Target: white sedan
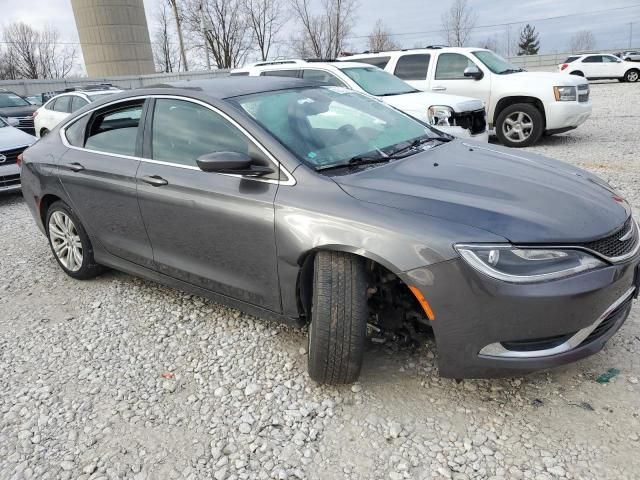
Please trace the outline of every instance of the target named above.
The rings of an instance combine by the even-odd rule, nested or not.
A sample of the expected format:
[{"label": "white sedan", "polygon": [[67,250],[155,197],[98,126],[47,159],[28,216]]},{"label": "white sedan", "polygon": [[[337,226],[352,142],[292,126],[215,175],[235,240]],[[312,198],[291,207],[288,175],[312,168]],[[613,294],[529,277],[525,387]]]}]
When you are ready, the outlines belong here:
[{"label": "white sedan", "polygon": [[45,135],[50,131],[69,115],[90,103],[102,98],[106,95],[111,95],[122,90],[110,89],[108,90],[86,91],[75,91],[61,94],[54,97],[47,102],[42,106],[33,114],[34,118],[35,132],[37,137],[41,137]]},{"label": "white sedan", "polygon": [[576,55],[568,57],[563,63],[558,66],[560,72],[584,77],[588,79],[617,79],[622,82],[637,82],[640,78],[640,66],[624,61],[612,54],[587,54],[585,55]]}]

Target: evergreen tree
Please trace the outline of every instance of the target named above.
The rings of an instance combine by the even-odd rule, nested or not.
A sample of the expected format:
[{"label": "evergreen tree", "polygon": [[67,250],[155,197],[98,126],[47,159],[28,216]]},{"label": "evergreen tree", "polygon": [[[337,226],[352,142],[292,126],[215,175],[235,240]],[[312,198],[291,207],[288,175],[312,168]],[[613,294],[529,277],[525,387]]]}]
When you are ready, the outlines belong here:
[{"label": "evergreen tree", "polygon": [[540,47],[539,34],[532,25],[527,24],[522,30],[520,34],[520,39],[518,44],[519,48],[518,55],[534,55],[538,54]]}]

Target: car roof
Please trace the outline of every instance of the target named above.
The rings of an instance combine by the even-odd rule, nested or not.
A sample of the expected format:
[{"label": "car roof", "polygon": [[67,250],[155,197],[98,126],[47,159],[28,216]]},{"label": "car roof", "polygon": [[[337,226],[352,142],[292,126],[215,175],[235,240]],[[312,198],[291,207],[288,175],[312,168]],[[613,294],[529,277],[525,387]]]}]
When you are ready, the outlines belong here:
[{"label": "car roof", "polygon": [[466,47],[436,47],[430,48],[417,48],[376,52],[367,52],[348,55],[339,57],[340,62],[350,59],[377,57],[399,55],[441,52],[451,52],[466,53],[478,51],[484,51],[488,50],[484,48]]},{"label": "car roof", "polygon": [[171,82],[142,89],[130,91],[139,95],[146,90],[153,88],[171,88],[189,90],[196,90],[200,91],[208,96],[219,99],[223,99],[252,94],[273,91],[297,88],[312,87],[318,87],[317,82],[294,78],[284,77],[266,77],[234,76],[229,77],[199,80],[191,80]]}]

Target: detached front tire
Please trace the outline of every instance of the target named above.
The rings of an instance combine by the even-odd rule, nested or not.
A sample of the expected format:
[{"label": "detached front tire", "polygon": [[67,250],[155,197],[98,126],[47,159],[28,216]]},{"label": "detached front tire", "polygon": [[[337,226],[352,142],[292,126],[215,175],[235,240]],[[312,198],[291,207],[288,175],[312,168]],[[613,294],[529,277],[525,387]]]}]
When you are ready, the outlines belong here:
[{"label": "detached front tire", "polygon": [[95,262],[92,246],[89,237],[76,214],[64,201],[56,201],[48,208],[45,225],[50,246],[56,260],[65,273],[73,278],[82,280],[96,277],[102,271],[102,267]]},{"label": "detached front tire", "polygon": [[308,371],[311,378],[319,383],[332,384],[347,384],[356,381],[360,373],[364,351],[368,318],[366,269],[364,259],[342,252],[318,252],[315,257],[311,314],[311,323],[309,327],[309,342]]},{"label": "detached front tire", "polygon": [[542,114],[535,105],[527,103],[519,103],[504,108],[497,117],[496,126],[496,134],[501,144],[509,147],[516,148],[527,147],[537,142],[544,132],[544,118]]}]

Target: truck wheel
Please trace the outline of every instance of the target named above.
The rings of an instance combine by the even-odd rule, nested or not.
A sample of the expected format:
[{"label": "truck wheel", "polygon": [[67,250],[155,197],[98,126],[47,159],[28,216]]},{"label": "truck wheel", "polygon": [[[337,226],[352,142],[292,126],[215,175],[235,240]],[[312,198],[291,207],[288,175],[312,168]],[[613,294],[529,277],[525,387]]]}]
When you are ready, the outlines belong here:
[{"label": "truck wheel", "polygon": [[526,103],[521,103],[508,106],[498,114],[496,125],[496,134],[499,140],[503,145],[516,148],[529,146],[537,142],[544,132],[544,121],[543,116],[539,110],[532,104]]},{"label": "truck wheel", "polygon": [[51,249],[58,263],[65,273],[73,278],[82,280],[93,278],[102,272],[102,267],[95,262],[92,245],[88,236],[80,221],[70,207],[62,201],[56,201],[49,208],[47,212],[45,226]]},{"label": "truck wheel", "polygon": [[626,82],[630,82],[633,83],[638,81],[640,77],[640,72],[635,69],[631,69],[626,72],[624,79]]},{"label": "truck wheel", "polygon": [[315,258],[311,315],[311,323],[309,327],[309,342],[308,371],[311,378],[317,382],[329,384],[343,384],[355,382],[360,373],[363,358],[368,317],[367,300],[367,286],[364,259],[342,252],[318,252]]}]

